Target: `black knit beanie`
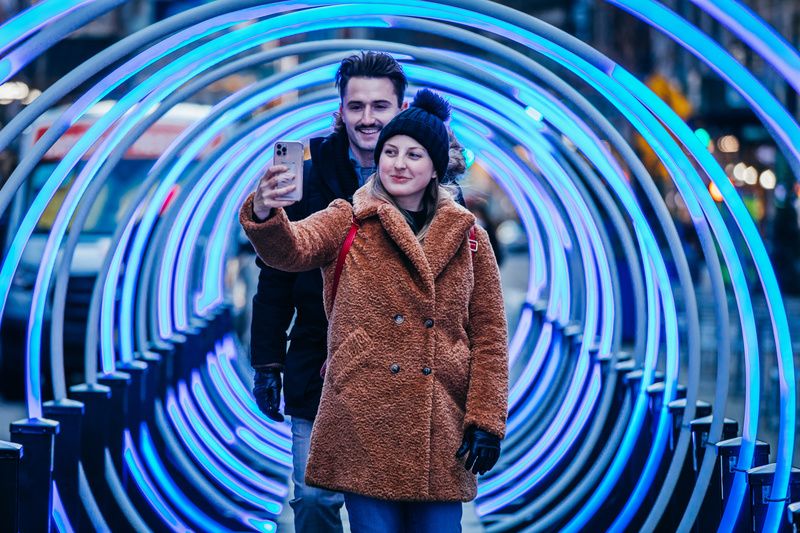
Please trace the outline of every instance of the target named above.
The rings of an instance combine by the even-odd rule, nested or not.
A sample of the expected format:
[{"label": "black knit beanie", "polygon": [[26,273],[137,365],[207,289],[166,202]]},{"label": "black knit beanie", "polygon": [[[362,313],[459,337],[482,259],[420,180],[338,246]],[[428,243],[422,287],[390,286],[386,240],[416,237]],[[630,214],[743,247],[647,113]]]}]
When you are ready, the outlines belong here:
[{"label": "black knit beanie", "polygon": [[396,135],[406,135],[413,138],[426,149],[433,163],[438,179],[442,179],[446,173],[449,161],[449,137],[445,122],[450,117],[450,107],[448,102],[437,94],[427,89],[422,89],[416,95],[409,107],[398,114],[382,129],[377,142],[374,154],[374,162],[378,165],[381,152],[386,141]]}]

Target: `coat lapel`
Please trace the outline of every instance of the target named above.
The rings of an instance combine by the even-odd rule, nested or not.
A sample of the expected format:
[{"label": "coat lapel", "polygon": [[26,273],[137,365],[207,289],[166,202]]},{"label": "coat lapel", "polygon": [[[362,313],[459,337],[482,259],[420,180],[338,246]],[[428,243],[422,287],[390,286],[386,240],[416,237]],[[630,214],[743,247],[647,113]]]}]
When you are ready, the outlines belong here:
[{"label": "coat lapel", "polygon": [[466,243],[468,232],[471,226],[475,224],[475,219],[474,215],[451,199],[446,199],[441,201],[424,241],[423,250],[430,268],[433,279],[437,278],[462,245]]},{"label": "coat lapel", "polygon": [[432,290],[434,278],[432,274],[421,245],[412,231],[408,223],[402,214],[394,207],[386,203],[378,208],[378,215],[382,225],[389,235],[417,269],[426,287]]},{"label": "coat lapel", "polygon": [[466,241],[468,229],[475,223],[475,217],[467,210],[451,199],[442,200],[424,241],[424,245],[421,245],[403,216],[396,208],[384,201],[373,197],[367,189],[368,184],[359,189],[354,196],[354,215],[361,220],[377,215],[386,232],[417,270],[426,288],[433,290],[435,280],[458,250]]}]

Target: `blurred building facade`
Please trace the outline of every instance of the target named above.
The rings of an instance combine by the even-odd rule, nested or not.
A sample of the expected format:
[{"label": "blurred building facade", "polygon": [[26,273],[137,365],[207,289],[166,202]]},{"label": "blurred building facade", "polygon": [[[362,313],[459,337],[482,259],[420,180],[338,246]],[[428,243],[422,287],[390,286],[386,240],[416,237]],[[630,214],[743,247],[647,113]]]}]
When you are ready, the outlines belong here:
[{"label": "blurred building facade", "polygon": [[[610,2],[595,0],[507,0],[505,4],[526,12],[574,35],[609,57],[643,80],[685,120],[704,141],[736,187],[760,230],[777,271],[782,289],[787,293],[800,294],[800,187],[794,174],[769,133],[741,95],[708,66],[670,38]],[[689,0],[663,0],[663,4],[714,38],[756,77],[785,107],[795,118],[800,118],[800,104],[797,93],[782,76],[720,23]],[[746,5],[768,23],[795,48],[800,47],[800,3],[775,0],[747,0]],[[620,128],[635,147],[661,189],[666,201],[676,218],[688,224],[688,217],[669,177],[653,151],[621,120]],[[709,184],[712,195],[717,199],[720,192]],[[593,102],[602,110],[603,103],[594,98]]]}]

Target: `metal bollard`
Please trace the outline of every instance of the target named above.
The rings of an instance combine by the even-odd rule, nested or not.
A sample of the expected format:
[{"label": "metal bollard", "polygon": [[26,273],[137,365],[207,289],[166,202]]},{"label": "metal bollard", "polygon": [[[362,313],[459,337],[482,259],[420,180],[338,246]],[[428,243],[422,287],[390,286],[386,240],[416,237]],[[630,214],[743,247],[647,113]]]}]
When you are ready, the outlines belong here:
[{"label": "metal bollard", "polygon": [[624,378],[626,374],[635,370],[638,369],[638,363],[633,359],[626,359],[618,362],[614,366],[614,370],[616,371],[618,380],[615,389],[615,401],[621,404],[625,397],[630,394],[629,390],[627,388],[627,383]]},{"label": "metal bollard", "polygon": [[162,364],[163,360],[161,355],[157,353],[148,351],[137,354],[137,359],[147,365],[147,370],[143,375],[143,381],[141,394],[143,399],[141,407],[141,412],[142,420],[150,422],[153,420],[153,399],[162,395]]},{"label": "metal bollard", "polygon": [[[654,436],[657,426],[657,422],[661,411],[664,407],[663,403],[664,397],[664,393],[666,385],[664,381],[659,381],[651,384],[645,389],[648,396],[648,404],[649,412],[652,418],[651,432]],[[675,399],[684,399],[686,396],[686,387],[681,384],[677,384],[676,389],[676,395]]]},{"label": "metal bollard", "polygon": [[187,337],[181,334],[173,334],[167,342],[168,347],[162,348],[153,348],[152,350],[166,357],[163,366],[164,370],[163,382],[164,388],[174,386],[181,377],[184,356],[186,349]]},{"label": "metal bollard", "polygon": [[789,505],[787,509],[788,520],[791,526],[792,533],[796,533],[800,532],[800,502],[796,502]]},{"label": "metal bollard", "polygon": [[10,427],[12,441],[23,446],[25,453],[20,463],[19,504],[19,519],[20,531],[30,532],[50,531],[52,507],[52,486],[54,439],[59,429],[58,422],[46,419],[32,418],[13,422]]},{"label": "metal bollard", "polygon": [[[658,425],[659,418],[666,409],[663,402],[664,398],[665,382],[662,381],[653,383],[646,388],[646,393],[648,397],[648,417],[651,421],[649,430],[651,439],[655,437]],[[651,487],[647,495],[641,508],[649,511],[655,503],[661,486],[665,480],[670,464],[673,450],[668,446],[660,463]],[[676,390],[677,398],[685,398],[686,390],[685,386],[677,383]]]},{"label": "metal bollard", "polygon": [[[766,465],[753,468],[747,471],[748,481],[750,488],[750,501],[752,517],[751,531],[763,531],[767,510],[770,503],[772,484],[776,468],[775,462]],[[800,469],[792,467],[790,474],[786,503],[800,500]],[[779,531],[784,532],[791,531],[787,516],[783,521]]]},{"label": "metal bollard", "polygon": [[204,361],[207,353],[214,350],[214,344],[216,337],[211,321],[200,317],[195,317],[190,320],[191,327],[197,330],[199,339],[196,357],[200,362]]},{"label": "metal bollard", "polygon": [[[718,518],[722,511],[721,504],[722,496],[719,457],[715,457],[715,464],[700,511],[695,519],[694,531],[703,532],[716,529],[719,524]],[[713,414],[690,421],[690,426],[692,434],[692,443],[695,479],[697,479],[709,443],[708,436],[713,420]],[[735,438],[738,432],[738,424],[734,419],[723,418],[722,436],[723,440]]]},{"label": "metal bollard", "polygon": [[[721,491],[720,514],[717,518],[717,524],[721,521],[724,510],[727,505],[735,475],[739,472],[745,473],[747,471],[737,471],[736,465],[742,444],[742,437],[717,442],[719,477],[721,481]],[[768,443],[756,440],[752,467],[762,466],[769,462],[770,447]],[[750,510],[750,505],[744,502],[734,525],[731,531],[738,532],[750,531],[748,526],[752,521]]]},{"label": "metal bollard", "polygon": [[[668,531],[675,531],[683,515],[692,492],[694,483],[693,456],[690,445],[687,451],[683,461],[679,477],[667,507],[659,523],[659,530]],[[685,398],[669,402],[667,407],[669,411],[671,420],[670,436],[669,440],[670,452],[674,453],[683,427],[683,420],[687,402]],[[706,416],[710,414],[713,407],[705,401],[697,400],[695,404],[695,416]]]},{"label": "metal bollard", "polygon": [[[91,482],[104,479],[105,449],[108,438],[107,434],[109,414],[108,407],[111,392],[108,387],[96,384],[84,384],[71,387],[70,392],[71,397],[83,403],[85,407],[85,414],[82,426],[82,436],[80,460],[87,478]],[[106,494],[99,494],[101,500]]]},{"label": "metal bollard", "polygon": [[151,346],[146,353],[153,354],[160,359],[158,366],[159,371],[158,382],[159,385],[158,396],[165,397],[166,389],[173,385],[172,375],[176,350],[172,344],[165,343],[158,346]]},{"label": "metal bollard", "polygon": [[4,441],[0,441],[0,517],[4,517],[4,523],[9,527],[9,531],[19,531],[19,502],[20,494],[19,489],[20,463],[23,456],[23,447],[19,444]]},{"label": "metal bollard", "polygon": [[128,417],[128,396],[131,379],[130,375],[123,372],[116,371],[98,376],[98,383],[109,388],[111,392],[111,396],[109,404],[109,416],[107,429],[108,447],[118,472],[122,472],[124,443],[124,432],[127,427]]},{"label": "metal bollard", "polygon": [[[646,417],[638,434],[626,468],[621,475],[617,485],[617,489],[620,494],[630,494],[638,481],[641,470],[647,459],[648,453],[652,446],[651,436],[649,430],[649,421]],[[622,377],[622,382],[624,387],[631,398],[632,402],[635,402],[642,384],[643,372],[640,368],[624,373]],[[623,365],[628,362],[617,364],[618,368]]]},{"label": "metal bollard", "polygon": [[[234,331],[233,314],[233,310],[232,306],[228,304],[224,304],[219,307],[219,313],[218,317],[219,323],[219,329],[222,333],[222,335],[226,335]],[[545,300],[539,300],[534,305],[534,309],[540,309],[546,310],[547,305]]]},{"label": "metal bollard", "polygon": [[[679,438],[682,427],[683,419],[687,403],[685,397],[668,403],[668,407],[671,417],[672,423],[670,437],[670,449],[674,451],[676,445]],[[700,418],[710,415],[712,411],[712,407],[710,403],[701,400],[697,400],[695,406],[695,418]]]},{"label": "metal bollard", "polygon": [[[702,463],[708,441],[708,436],[713,420],[713,415],[703,416],[690,421],[690,428],[692,435],[692,447],[694,454],[694,460],[693,465],[695,473],[698,472]],[[738,432],[738,422],[732,419],[725,417],[723,421],[722,436],[722,440],[735,438]]]},{"label": "metal bollard", "polygon": [[81,446],[81,435],[82,419],[85,411],[83,403],[68,399],[46,402],[43,406],[43,413],[47,418],[58,422],[60,430],[55,440],[53,478],[59,490],[59,494],[65,511],[70,520],[71,526],[76,530],[80,529],[80,512],[81,506],[79,494],[79,462]]},{"label": "metal bollard", "polygon": [[143,361],[133,360],[133,361],[122,363],[117,365],[117,370],[129,375],[130,379],[130,383],[128,388],[127,415],[126,425],[131,431],[134,437],[138,437],[138,427],[144,416],[143,412],[145,404],[150,401],[146,395],[147,375],[149,371],[149,365]]},{"label": "metal bollard", "polygon": [[171,341],[176,349],[174,384],[181,380],[185,380],[190,373],[193,363],[192,359],[197,352],[200,341],[200,331],[193,328],[181,331],[178,335],[182,338],[179,342]]}]

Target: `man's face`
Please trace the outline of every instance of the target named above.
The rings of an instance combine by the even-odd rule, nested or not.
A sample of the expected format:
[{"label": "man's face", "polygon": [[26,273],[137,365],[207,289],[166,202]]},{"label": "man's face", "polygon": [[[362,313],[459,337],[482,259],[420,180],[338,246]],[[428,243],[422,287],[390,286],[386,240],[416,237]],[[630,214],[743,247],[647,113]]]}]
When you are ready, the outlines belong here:
[{"label": "man's face", "polygon": [[371,161],[380,131],[401,109],[398,105],[398,98],[390,79],[384,78],[353,77],[347,83],[340,108],[340,112],[352,150],[362,162]]}]

